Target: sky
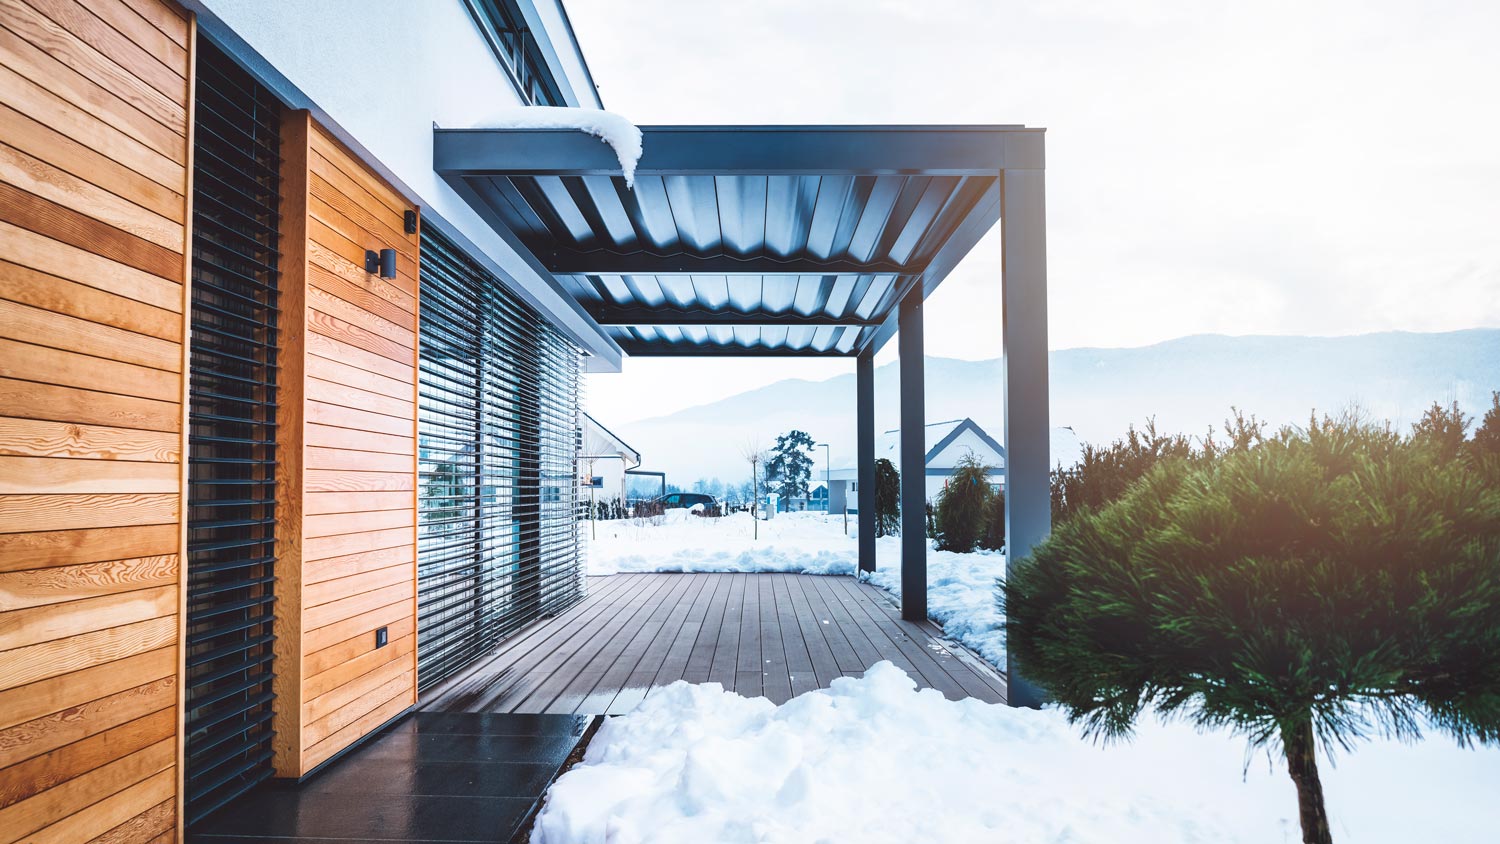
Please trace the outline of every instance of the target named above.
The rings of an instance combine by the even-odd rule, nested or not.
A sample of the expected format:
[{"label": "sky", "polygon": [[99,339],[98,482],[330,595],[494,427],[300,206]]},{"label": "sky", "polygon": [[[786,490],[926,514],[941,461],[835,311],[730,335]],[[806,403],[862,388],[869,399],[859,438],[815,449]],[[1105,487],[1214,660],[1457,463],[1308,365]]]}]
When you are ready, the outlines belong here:
[{"label": "sky", "polygon": [[[1258,2],[1254,3],[929,0],[566,0],[567,8],[606,107],[638,123],[1019,123],[1047,128],[1050,347],[1139,346],[1194,333],[1352,335],[1383,330],[1442,331],[1500,324],[1500,53],[1500,2]],[[789,377],[821,379],[853,370],[849,361],[628,359],[621,374],[588,376],[586,406],[607,424],[655,416]],[[969,360],[1000,356],[998,228],[943,282],[926,307],[926,354]],[[895,357],[891,342],[879,362]]]}]

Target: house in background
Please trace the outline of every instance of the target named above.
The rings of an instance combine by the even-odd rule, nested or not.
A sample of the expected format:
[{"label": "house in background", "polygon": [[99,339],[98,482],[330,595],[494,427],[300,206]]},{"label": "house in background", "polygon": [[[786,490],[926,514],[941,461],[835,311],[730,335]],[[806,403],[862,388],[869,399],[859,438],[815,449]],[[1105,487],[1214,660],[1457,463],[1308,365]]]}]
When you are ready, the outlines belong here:
[{"label": "house in background", "polygon": [[[925,440],[929,445],[926,455],[926,498],[935,502],[959,461],[970,453],[990,468],[989,476],[992,488],[1004,489],[1006,460],[1004,447],[968,417],[961,419],[927,424]],[[829,512],[840,513],[847,507],[850,512],[857,512],[857,469],[853,466],[844,466],[829,472]],[[885,432],[876,443],[875,459],[889,459],[900,471],[900,429],[893,429]]]},{"label": "house in background", "polygon": [[581,414],[583,419],[582,448],[579,464],[582,485],[586,489],[592,487],[600,499],[618,498],[622,502],[628,500],[626,483],[629,471],[641,466],[641,454],[585,412]]}]

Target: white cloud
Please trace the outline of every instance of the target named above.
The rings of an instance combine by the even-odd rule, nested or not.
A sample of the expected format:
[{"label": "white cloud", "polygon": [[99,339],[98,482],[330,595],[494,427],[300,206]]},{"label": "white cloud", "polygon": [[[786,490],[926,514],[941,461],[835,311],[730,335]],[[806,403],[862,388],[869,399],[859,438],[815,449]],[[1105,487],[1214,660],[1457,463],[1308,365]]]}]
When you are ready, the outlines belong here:
[{"label": "white cloud", "polygon": [[[1500,27],[1500,4],[1321,2],[1231,4],[1177,3],[787,0],[756,2],[569,0],[569,11],[607,106],[640,123],[889,123],[1022,122],[1048,128],[1050,323],[1052,347],[1134,345],[1202,332],[1346,334],[1388,329],[1442,330],[1500,323],[1500,112],[1494,105],[1500,58],[1491,41]],[[928,353],[970,359],[999,354],[999,247],[993,235],[955,272],[929,303]],[[801,372],[800,364],[759,362],[753,381]],[[635,360],[619,378],[649,392],[659,387]]]}]

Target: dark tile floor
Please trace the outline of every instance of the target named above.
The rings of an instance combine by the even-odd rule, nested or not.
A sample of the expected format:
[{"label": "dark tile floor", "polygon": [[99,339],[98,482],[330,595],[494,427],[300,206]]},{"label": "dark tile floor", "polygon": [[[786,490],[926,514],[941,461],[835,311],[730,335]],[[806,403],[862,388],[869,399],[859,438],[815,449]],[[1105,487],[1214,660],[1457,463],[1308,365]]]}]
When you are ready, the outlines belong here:
[{"label": "dark tile floor", "polygon": [[267,784],[220,811],[189,832],[188,840],[219,844],[275,841],[302,844],[337,841],[404,842],[509,842],[536,807],[544,791],[596,716],[451,713],[416,712],[299,786]]}]

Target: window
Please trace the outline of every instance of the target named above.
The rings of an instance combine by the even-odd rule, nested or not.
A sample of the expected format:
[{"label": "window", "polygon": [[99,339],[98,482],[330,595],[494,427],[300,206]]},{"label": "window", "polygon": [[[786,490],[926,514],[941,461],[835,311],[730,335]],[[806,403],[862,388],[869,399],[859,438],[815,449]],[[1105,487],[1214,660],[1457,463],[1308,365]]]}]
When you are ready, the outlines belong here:
[{"label": "window", "polygon": [[548,66],[536,36],[530,28],[518,0],[466,0],[466,4],[492,51],[511,77],[512,83],[526,105],[564,106],[568,104]]},{"label": "window", "polygon": [[278,303],[279,134],[282,104],[222,52],[200,40],[194,126],[188,492],[186,710],[186,820],[190,825],[271,775],[275,530],[275,463]]},{"label": "window", "polygon": [[583,575],[576,524],[580,502],[576,477],[579,442],[578,390],[583,353],[448,239],[429,227],[422,235],[419,399],[418,684],[422,690],[457,672],[533,619],[557,613],[583,597]]}]

